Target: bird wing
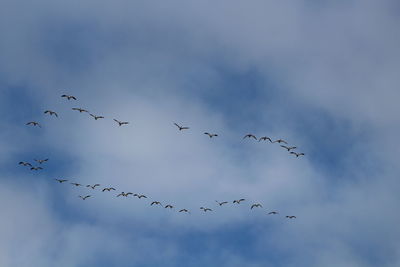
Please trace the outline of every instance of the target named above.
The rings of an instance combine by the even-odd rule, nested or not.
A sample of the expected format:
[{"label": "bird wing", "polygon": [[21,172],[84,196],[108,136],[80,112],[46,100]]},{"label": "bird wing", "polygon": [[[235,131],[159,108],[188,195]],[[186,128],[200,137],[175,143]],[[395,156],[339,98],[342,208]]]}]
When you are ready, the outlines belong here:
[{"label": "bird wing", "polygon": [[176,123],[173,124],[179,128],[181,128],[181,126],[180,126]]}]

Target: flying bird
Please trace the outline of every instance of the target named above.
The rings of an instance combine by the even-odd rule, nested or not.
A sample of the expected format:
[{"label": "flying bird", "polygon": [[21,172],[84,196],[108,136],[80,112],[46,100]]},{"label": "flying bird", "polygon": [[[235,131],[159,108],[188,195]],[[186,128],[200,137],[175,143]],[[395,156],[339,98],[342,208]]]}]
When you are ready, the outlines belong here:
[{"label": "flying bird", "polygon": [[272,215],[279,214],[278,212],[274,211],[270,212],[269,211],[268,215]]},{"label": "flying bird", "polygon": [[220,206],[221,206],[228,203],[227,201],[221,202],[217,202],[219,201],[215,200],[219,205]]},{"label": "flying bird", "polygon": [[78,186],[83,186],[81,184],[77,183],[70,183],[73,185]]},{"label": "flying bird", "polygon": [[296,216],[287,216],[285,217],[291,219],[298,218]]},{"label": "flying bird", "polygon": [[28,166],[32,167],[32,166],[29,162],[25,162],[21,161],[20,163],[19,161],[19,165]]},{"label": "flying bird", "polygon": [[279,145],[282,147],[286,149],[288,150],[286,151],[289,151],[298,148],[295,146],[290,147],[283,145]]},{"label": "flying bird", "polygon": [[201,208],[204,212],[211,211],[213,210],[209,208],[200,207],[200,210]]},{"label": "flying bird", "polygon": [[258,203],[256,204],[251,205],[251,209],[255,208],[256,207],[261,207],[262,209],[262,205]]},{"label": "flying bird", "polygon": [[165,208],[171,208],[169,209],[175,208],[173,206],[168,204],[168,205],[165,206]]},{"label": "flying bird", "polygon": [[189,210],[185,209],[181,209],[180,211],[179,209],[179,212],[183,212],[190,213]]},{"label": "flying bird", "polygon": [[72,108],[72,110],[75,110],[81,112],[79,113],[86,112],[88,113],[89,111],[86,110],[81,108]]},{"label": "flying bird", "polygon": [[79,199],[80,197],[83,201],[84,200],[88,198],[92,196],[91,195],[87,195],[85,196],[79,196]]},{"label": "flying bird", "polygon": [[204,134],[208,135],[210,138],[215,137],[219,136],[217,135],[219,134],[214,134],[206,132]]},{"label": "flying bird", "polygon": [[119,126],[125,125],[130,123],[129,122],[125,122],[114,119],[113,120],[119,124]]},{"label": "flying bird", "polygon": [[53,179],[59,182],[60,183],[62,183],[67,181],[69,180],[63,179]]},{"label": "flying bird", "polygon": [[105,188],[101,191],[103,192],[107,191],[110,192],[112,190],[116,190],[116,189],[111,187],[109,188]]},{"label": "flying bird", "polygon": [[95,189],[95,187],[100,186],[100,184],[95,184],[92,186],[93,185],[88,185],[85,187],[91,187],[89,188]]},{"label": "flying bird", "polygon": [[135,196],[139,198],[139,199],[144,198],[148,198],[144,195],[133,194],[133,196]]},{"label": "flying bird", "polygon": [[117,197],[121,196],[125,196],[127,195],[123,192],[121,192],[121,193],[117,195]]},{"label": "flying bird", "polygon": [[289,153],[292,154],[296,156],[297,157],[306,155],[303,153],[297,153],[292,151],[292,152]]},{"label": "flying bird", "polygon": [[237,200],[234,200],[233,203],[241,204],[239,203],[246,200],[245,199],[241,199]]},{"label": "flying bird", "polygon": [[281,143],[288,144],[285,140],[281,139],[279,139],[272,142],[273,143]]},{"label": "flying bird", "polygon": [[46,110],[45,112],[44,110],[44,114],[49,114],[50,116],[55,115],[57,118],[58,116],[59,115],[55,112],[50,110]]},{"label": "flying bird", "polygon": [[25,124],[28,125],[37,126],[41,128],[41,126],[38,122],[34,121],[31,121]]},{"label": "flying bird", "polygon": [[190,129],[190,128],[185,126],[181,126],[176,123],[173,124],[178,127],[180,131]]},{"label": "flying bird", "polygon": [[72,100],[77,100],[77,98],[71,95],[64,95],[66,94],[62,95],[61,97],[66,98],[69,100],[74,99]]},{"label": "flying bird", "polygon": [[162,204],[161,203],[157,201],[153,201],[150,205],[152,206],[153,205],[158,205],[162,206]]},{"label": "flying bird", "polygon": [[256,136],[252,134],[248,134],[244,136],[243,139],[248,138],[255,138],[253,139],[257,140]]},{"label": "flying bird", "polygon": [[35,171],[44,169],[41,167],[31,167],[30,170],[35,170]]},{"label": "flying bird", "polygon": [[41,164],[48,161],[50,159],[46,158],[48,159],[33,159],[40,164]]},{"label": "flying bird", "polygon": [[259,137],[259,142],[262,141],[266,141],[267,140],[271,142],[272,144],[272,141],[270,137],[264,136],[260,138]]},{"label": "flying bird", "polygon": [[93,114],[90,113],[90,117],[91,116],[96,120],[105,118],[102,116],[97,116]]}]

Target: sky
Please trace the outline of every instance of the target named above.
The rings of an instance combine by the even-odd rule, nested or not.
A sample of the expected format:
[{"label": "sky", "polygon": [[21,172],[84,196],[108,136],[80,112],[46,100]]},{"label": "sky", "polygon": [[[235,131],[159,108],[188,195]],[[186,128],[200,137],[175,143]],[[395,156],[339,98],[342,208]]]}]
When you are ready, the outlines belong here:
[{"label": "sky", "polygon": [[[394,0],[302,1],[140,1],[48,1],[3,0],[0,12],[0,176],[0,266],[228,266],[289,266],[334,267],[400,266],[399,166],[398,162],[400,126],[399,90],[400,48],[400,3]],[[297,158],[278,145],[242,138],[247,133],[284,140],[306,154]],[[33,162],[37,158],[50,158],[38,172],[17,164],[21,161]],[[96,121],[87,114],[73,111],[73,107],[81,107],[106,118]],[[121,191],[148,195],[148,199],[115,197]],[[149,205],[152,200],[174,205],[172,210]],[[74,187],[70,182],[102,185],[94,190],[84,187]],[[42,114],[47,109],[58,112],[58,118]],[[185,131],[179,131],[173,122],[191,127]],[[26,126],[28,121],[38,121],[43,127]],[[77,96],[77,101],[60,98],[64,94]],[[102,187],[116,187],[116,192],[101,192]],[[130,122],[120,128],[112,119]],[[218,137],[209,139],[203,132],[218,133]],[[190,214],[178,213],[181,208],[189,208]],[[263,207],[250,209],[252,203],[261,203]],[[210,207],[212,212],[202,212],[199,207]],[[238,205],[231,202],[241,198],[247,199]],[[77,196],[91,194],[84,202]],[[69,179],[66,183],[59,184],[55,179]],[[230,202],[220,207],[215,200]],[[295,215],[297,219],[287,219],[285,215]],[[278,211],[279,215],[267,215],[271,211]]]}]

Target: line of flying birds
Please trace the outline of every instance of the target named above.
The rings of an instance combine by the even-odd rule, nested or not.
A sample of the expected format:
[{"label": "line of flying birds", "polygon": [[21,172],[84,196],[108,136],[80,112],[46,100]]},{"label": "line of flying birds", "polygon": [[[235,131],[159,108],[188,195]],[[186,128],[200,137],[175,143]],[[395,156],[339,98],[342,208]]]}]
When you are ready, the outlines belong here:
[{"label": "line of flying birds", "polygon": [[[294,151],[298,147],[294,146],[288,146],[288,143],[282,139],[278,139],[273,141],[269,136],[265,136],[258,138],[253,134],[249,133],[242,138],[245,139],[251,139],[258,140],[258,142],[263,141],[267,141],[267,140],[271,143],[278,143],[281,147],[285,149],[291,154],[297,157],[306,155],[302,152],[298,153]],[[80,113],[87,113],[96,120],[102,119],[106,118],[103,116],[91,114],[88,110],[81,108],[75,107],[71,109]],[[182,126],[174,122],[173,124],[181,131],[185,130],[189,130],[190,128],[186,126]],[[70,100],[78,100],[75,96],[65,94],[60,97]],[[127,121],[121,121],[116,119],[112,119],[120,126],[126,125],[130,123]],[[58,117],[58,115],[55,111],[47,110],[43,112],[48,115]],[[26,125],[29,125],[41,127],[39,123],[35,121],[31,121],[26,123]],[[218,134],[214,133],[205,132],[203,133],[211,138],[218,137]]]},{"label": "line of flying birds", "polygon": [[[297,157],[306,155],[303,153],[297,153],[291,150],[298,148],[295,146],[288,146],[288,143],[282,139],[273,140],[269,137],[265,136],[258,138],[253,134],[249,133],[244,136],[243,139],[253,139],[259,142],[268,140],[271,143],[276,143],[281,144],[280,146]],[[123,191],[116,195],[116,197],[127,197],[130,195],[139,199],[144,198],[148,198],[146,195]],[[102,119],[106,118],[103,116],[95,115],[84,109],[75,107],[71,109],[80,113],[87,113],[96,120]],[[41,170],[44,168],[40,166],[34,166],[28,162],[20,161],[19,165],[30,167],[30,170],[35,171]],[[157,201],[152,201],[149,206],[158,205],[167,209],[172,209],[175,207],[170,204],[163,206],[161,202]],[[189,130],[189,127],[180,125],[174,122],[173,124],[177,127],[179,131]],[[78,100],[75,96],[65,94],[60,97],[70,100]],[[127,125],[130,122],[113,119],[119,126]],[[43,113],[52,116],[58,117],[58,115],[55,111],[47,110]],[[100,191],[106,192],[116,191],[115,187],[105,187]],[[48,158],[44,159],[34,159],[34,161],[41,165],[49,160]],[[255,208],[264,208],[260,203],[255,203],[250,206],[251,210]],[[211,138],[218,137],[218,134],[214,133],[205,132],[203,133]],[[31,121],[25,124],[29,125],[41,127],[39,123],[35,121]],[[78,197],[83,200],[89,199],[93,195],[79,195]],[[231,201],[234,204],[239,204],[246,200],[243,198]],[[93,190],[101,184],[95,184],[91,185],[89,184],[84,187],[93,189]],[[206,207],[200,207],[200,210],[207,212],[214,211],[210,208]],[[61,184],[67,182],[67,179],[53,179]],[[220,206],[230,203],[227,201],[220,202],[216,200],[216,203]],[[84,186],[82,184],[74,182],[69,183],[75,187]],[[179,209],[178,212],[190,213],[190,210],[183,208],[185,209]],[[274,211],[270,211],[267,215],[276,215],[280,212]],[[296,218],[296,216],[288,215],[285,218],[292,219]]]}]

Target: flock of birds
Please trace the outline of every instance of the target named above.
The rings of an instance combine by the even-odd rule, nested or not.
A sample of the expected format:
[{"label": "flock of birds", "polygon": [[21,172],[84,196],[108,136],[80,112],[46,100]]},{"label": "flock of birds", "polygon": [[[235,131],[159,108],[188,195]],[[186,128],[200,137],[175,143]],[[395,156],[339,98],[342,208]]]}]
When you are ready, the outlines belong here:
[{"label": "flock of birds", "polygon": [[[268,141],[271,143],[277,143],[291,154],[297,157],[306,155],[302,152],[298,153],[294,151],[298,147],[294,146],[288,146],[288,143],[282,139],[273,140],[267,136],[257,138],[254,134],[248,133],[243,138],[253,139],[259,142],[264,141]],[[28,162],[23,161],[19,162],[19,165],[28,167],[33,171],[43,170],[42,164],[47,162],[50,159],[46,158],[47,159],[34,159],[34,161],[40,165],[35,166]],[[134,197],[148,199],[146,195],[135,193],[122,191],[115,196],[118,197],[126,197],[130,196]],[[80,113],[87,113],[96,120],[102,119],[106,118],[103,116],[95,115],[84,109],[75,107],[71,109]],[[86,185],[74,182],[69,183],[75,187],[86,187],[95,190],[96,188],[101,186],[100,184]],[[170,204],[164,205],[158,201],[151,201],[150,206],[154,205],[163,207],[167,209],[174,209],[175,207]],[[189,130],[189,127],[180,125],[174,122],[173,124],[177,127],[179,131]],[[45,110],[44,113],[50,116],[58,117],[57,112],[50,110]],[[75,96],[65,94],[60,97],[70,100],[78,100]],[[127,125],[130,122],[113,119],[119,126]],[[250,205],[250,209],[259,208],[264,208],[260,203],[254,203]],[[100,191],[107,192],[116,191],[115,187],[105,187]],[[39,123],[35,121],[30,121],[25,124],[29,125],[41,127]],[[236,199],[232,201],[233,204],[239,204],[247,199],[242,198],[240,199]],[[206,132],[204,134],[211,138],[218,137],[218,134]],[[79,195],[79,199],[85,200],[93,196],[89,194],[87,195]],[[53,179],[60,184],[70,181],[67,179]],[[206,207],[199,207],[204,212],[211,212],[213,209]],[[216,200],[216,203],[220,206],[227,205],[225,204],[231,203],[227,201],[220,202]],[[277,211],[268,211],[267,215],[276,215],[280,213]],[[183,208],[178,210],[178,212],[190,213],[190,210]],[[297,216],[291,215],[284,216],[289,219],[293,219]]]}]

